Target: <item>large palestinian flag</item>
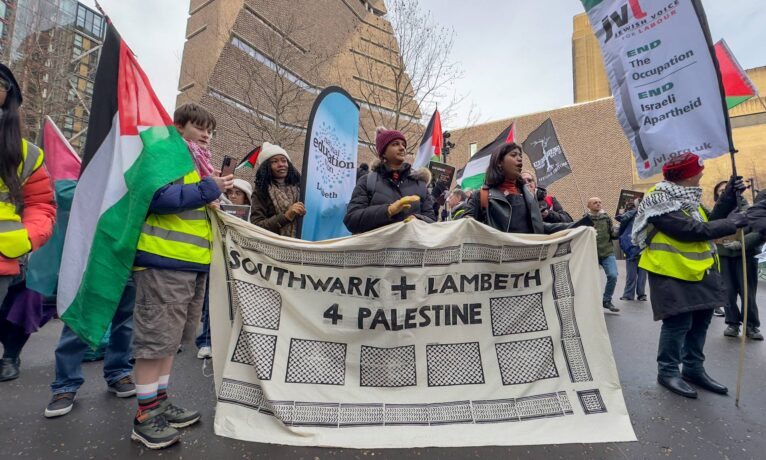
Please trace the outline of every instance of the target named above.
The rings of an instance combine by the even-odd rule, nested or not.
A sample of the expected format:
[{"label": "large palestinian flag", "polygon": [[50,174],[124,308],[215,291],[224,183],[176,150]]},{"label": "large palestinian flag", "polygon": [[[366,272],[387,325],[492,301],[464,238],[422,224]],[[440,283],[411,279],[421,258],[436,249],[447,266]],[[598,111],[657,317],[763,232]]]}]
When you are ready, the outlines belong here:
[{"label": "large palestinian flag", "polygon": [[755,86],[734,56],[724,40],[721,40],[715,44],[715,53],[718,61],[722,79],[727,106],[729,110],[757,95],[757,90]]},{"label": "large palestinian flag", "polygon": [[442,162],[441,152],[443,141],[443,136],[439,111],[435,110],[425,131],[417,154],[412,166],[414,168],[418,168],[427,167],[431,161]]},{"label": "large palestinian flag", "polygon": [[80,179],[75,192],[63,253],[58,292],[58,314],[78,336],[95,348],[106,331],[131,272],[139,234],[155,191],[191,171],[194,166],[185,144],[157,97],[134,55],[109,22],[98,66]]},{"label": "large palestinian flag", "polygon": [[484,184],[485,174],[488,168],[491,155],[495,150],[506,143],[510,143],[515,141],[515,122],[512,122],[507,128],[503,130],[497,138],[489,144],[485,146],[471,157],[462,171],[462,175],[457,180],[463,190],[472,190],[479,189]]}]

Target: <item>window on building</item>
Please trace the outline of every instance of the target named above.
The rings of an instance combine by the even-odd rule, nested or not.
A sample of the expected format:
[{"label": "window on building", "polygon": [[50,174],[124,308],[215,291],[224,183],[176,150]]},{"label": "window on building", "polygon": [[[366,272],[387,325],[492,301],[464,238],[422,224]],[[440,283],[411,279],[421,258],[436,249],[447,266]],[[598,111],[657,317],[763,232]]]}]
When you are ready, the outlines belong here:
[{"label": "window on building", "polygon": [[76,27],[94,37],[101,38],[103,33],[103,19],[100,15],[81,5],[78,5],[76,19]]},{"label": "window on building", "polygon": [[471,143],[469,144],[470,154],[469,158],[470,157],[474,156],[477,151],[477,143]]},{"label": "window on building", "polygon": [[7,7],[5,3],[5,2],[0,1],[0,18],[5,19],[6,19],[7,15]]}]

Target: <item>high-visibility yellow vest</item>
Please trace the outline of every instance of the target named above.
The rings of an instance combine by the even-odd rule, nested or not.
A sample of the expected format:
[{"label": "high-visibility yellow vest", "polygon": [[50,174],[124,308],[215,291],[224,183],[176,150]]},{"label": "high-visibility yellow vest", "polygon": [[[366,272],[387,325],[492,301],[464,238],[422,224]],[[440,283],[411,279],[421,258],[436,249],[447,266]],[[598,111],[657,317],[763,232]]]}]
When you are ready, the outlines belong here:
[{"label": "high-visibility yellow vest", "polygon": [[[164,257],[199,264],[207,264],[211,263],[212,229],[206,213],[205,206],[193,210],[189,210],[174,214],[149,214],[142,228],[137,247],[138,250],[158,255]],[[192,184],[201,181],[200,176],[195,170],[173,184]]]},{"label": "high-visibility yellow vest", "polygon": [[[18,207],[11,202],[9,189],[0,178],[0,253],[7,258],[17,258],[31,251],[32,247],[27,231],[22,222]],[[22,138],[22,161],[18,167],[18,173],[21,185],[24,186],[31,175],[43,165],[44,155],[43,150]]]},{"label": "high-visibility yellow vest", "polygon": [[[639,266],[649,272],[692,282],[701,281],[706,273],[715,263],[715,257],[712,244],[708,241],[696,242],[683,242],[675,239],[661,232],[657,231],[640,257]],[[708,222],[708,218],[703,208],[699,206],[698,211],[704,222]],[[648,193],[653,192],[655,188],[651,188]]]}]

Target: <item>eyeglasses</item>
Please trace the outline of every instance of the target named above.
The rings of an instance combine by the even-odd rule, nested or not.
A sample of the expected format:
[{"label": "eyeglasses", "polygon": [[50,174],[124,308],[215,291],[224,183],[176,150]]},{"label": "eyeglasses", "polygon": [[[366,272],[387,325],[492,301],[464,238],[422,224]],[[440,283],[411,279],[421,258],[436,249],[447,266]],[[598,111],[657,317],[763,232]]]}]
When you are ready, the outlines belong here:
[{"label": "eyeglasses", "polygon": [[4,78],[0,77],[0,91],[9,91],[12,87],[12,83]]}]

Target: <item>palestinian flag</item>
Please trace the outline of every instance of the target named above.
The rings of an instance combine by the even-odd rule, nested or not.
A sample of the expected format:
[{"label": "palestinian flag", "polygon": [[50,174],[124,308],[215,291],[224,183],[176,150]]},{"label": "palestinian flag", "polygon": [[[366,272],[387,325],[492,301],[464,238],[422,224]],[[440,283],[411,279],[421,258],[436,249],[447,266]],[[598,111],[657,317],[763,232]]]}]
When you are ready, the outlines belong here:
[{"label": "palestinian flag", "polygon": [[54,186],[57,209],[56,220],[51,238],[39,249],[30,255],[26,272],[26,283],[28,288],[46,296],[52,296],[56,294],[63,247],[74,193],[80,173],[81,160],[69,143],[52,120],[47,115],[43,127],[43,134],[42,143],[45,154],[45,164]]},{"label": "palestinian flag", "polygon": [[715,53],[718,61],[726,99],[727,107],[729,110],[757,95],[757,90],[755,86],[734,56],[724,40],[721,40],[715,44]]},{"label": "palestinian flag", "polygon": [[443,136],[439,111],[435,110],[425,131],[417,154],[412,166],[414,168],[428,167],[430,161],[442,162],[441,151],[443,143]]},{"label": "palestinian flag", "polygon": [[134,55],[109,21],[96,75],[93,98],[80,178],[75,193],[62,258],[62,269],[59,277],[58,300],[59,315],[76,334],[93,348],[97,347],[112,318],[132,270],[139,235],[154,193],[161,187],[182,177],[194,168],[187,146],[173,125],[172,120],[162,106]]},{"label": "palestinian flag", "polygon": [[474,154],[463,169],[458,181],[462,189],[467,190],[472,190],[479,189],[484,184],[485,174],[488,168],[491,155],[495,150],[506,143],[510,143],[515,141],[515,122],[512,122],[507,128],[503,130],[497,138],[489,144],[485,146]]},{"label": "palestinian flag", "polygon": [[239,163],[234,170],[238,170],[241,168],[247,168],[254,169],[258,156],[261,151],[261,146],[255,148],[246,155]]}]

